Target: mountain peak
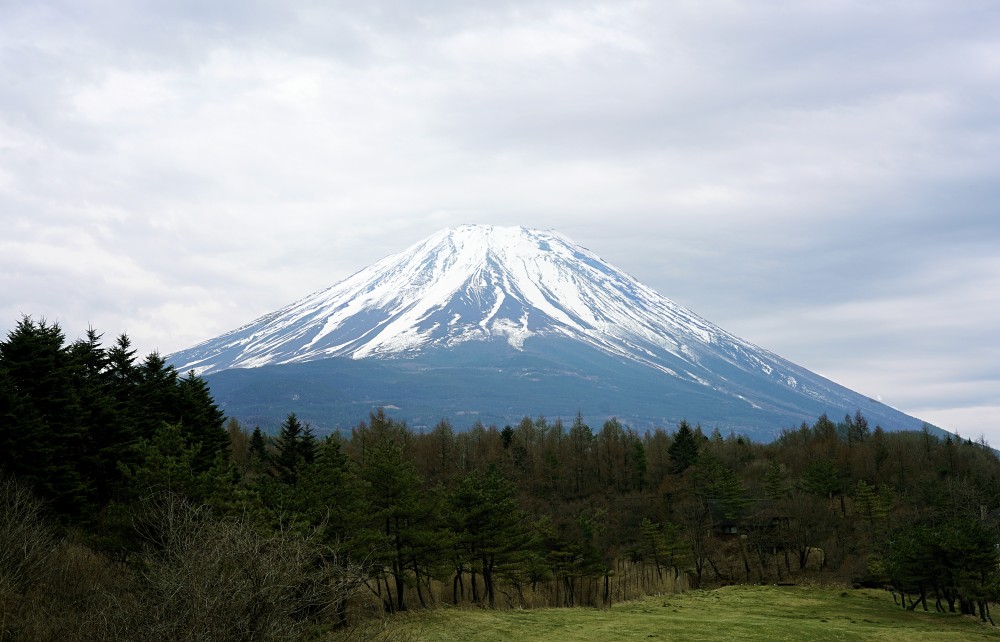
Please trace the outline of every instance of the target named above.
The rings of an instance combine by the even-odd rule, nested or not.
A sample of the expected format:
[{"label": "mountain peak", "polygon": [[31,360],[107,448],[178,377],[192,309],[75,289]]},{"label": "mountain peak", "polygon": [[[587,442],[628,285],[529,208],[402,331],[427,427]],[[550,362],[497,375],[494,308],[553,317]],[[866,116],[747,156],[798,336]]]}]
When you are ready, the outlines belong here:
[{"label": "mountain peak", "polygon": [[338,283],[238,329],[170,357],[180,369],[208,373],[229,368],[300,362],[333,357],[403,357],[427,348],[446,348],[470,341],[503,340],[517,350],[531,337],[549,335],[569,336],[610,353],[663,369],[652,356],[659,351],[682,355],[692,340],[705,343],[717,337],[736,339],[646,287],[578,245],[552,231],[485,225],[464,225],[435,233],[400,253],[388,257]]},{"label": "mountain peak", "polygon": [[[394,372],[393,378],[420,372],[441,383],[420,396],[430,413],[454,403],[453,397],[495,405],[496,400],[481,395],[503,388],[516,391],[504,406],[515,413],[551,413],[555,403],[575,404],[570,413],[589,407],[624,417],[642,407],[647,421],[675,420],[688,416],[730,427],[760,429],[770,422],[774,431],[829,412],[834,416],[861,408],[877,422],[881,417],[913,427],[919,422],[827,380],[727,332],[649,288],[556,232],[514,227],[465,225],[437,232],[401,252],[385,258],[338,283],[225,334],[167,357],[178,370],[210,375],[281,366],[324,364],[325,372],[338,371],[338,388],[360,372]],[[372,389],[387,390],[384,378],[362,391],[361,405],[373,400]],[[544,407],[519,407],[545,389]],[[394,405],[398,389],[376,405]],[[484,408],[468,408],[460,412],[480,412]],[[352,371],[350,363],[366,365]]]}]

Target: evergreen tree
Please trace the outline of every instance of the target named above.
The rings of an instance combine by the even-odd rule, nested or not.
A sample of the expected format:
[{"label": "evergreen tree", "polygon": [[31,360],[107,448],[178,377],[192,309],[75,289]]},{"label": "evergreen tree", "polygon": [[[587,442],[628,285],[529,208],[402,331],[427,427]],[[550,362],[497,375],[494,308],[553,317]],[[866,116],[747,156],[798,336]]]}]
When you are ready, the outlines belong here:
[{"label": "evergreen tree", "polygon": [[301,444],[303,436],[303,426],[299,421],[294,411],[288,415],[281,426],[279,434],[275,442],[276,454],[273,460],[277,469],[279,477],[286,483],[295,485],[299,467],[302,462],[302,453]]},{"label": "evergreen tree", "polygon": [[785,497],[788,491],[785,480],[785,476],[781,466],[776,462],[771,462],[765,474],[764,494],[766,499],[773,501],[779,500]]},{"label": "evergreen tree", "polygon": [[632,441],[634,468],[634,483],[637,490],[641,493],[646,489],[646,485],[648,472],[648,464],[645,447],[641,439],[637,436],[633,434]]},{"label": "evergreen tree", "polygon": [[681,474],[697,461],[699,453],[699,447],[694,433],[686,420],[681,420],[676,431],[673,436],[673,440],[667,451],[670,458],[669,472],[673,474]]},{"label": "evergreen tree", "polygon": [[570,429],[567,440],[570,451],[571,471],[573,482],[573,494],[580,494],[586,490],[586,482],[591,481],[591,476],[587,474],[590,467],[593,437],[592,429],[584,422],[582,414],[578,412]]},{"label": "evergreen tree", "polygon": [[132,501],[138,501],[149,496],[166,492],[182,496],[197,502],[203,501],[210,493],[211,475],[206,471],[197,472],[197,464],[202,444],[190,444],[185,437],[183,427],[177,423],[163,423],[149,439],[142,439],[136,447],[140,455],[138,464],[125,467]]},{"label": "evergreen tree", "polygon": [[57,324],[49,324],[44,320],[37,323],[25,315],[0,345],[0,367],[5,371],[5,396],[4,424],[0,426],[0,442],[11,448],[0,453],[0,466],[31,484],[42,497],[50,501],[54,511],[64,519],[77,520],[85,516],[93,504],[93,489],[79,469],[79,456],[85,449],[85,428],[81,422],[81,412],[74,365],[64,344],[64,334]]},{"label": "evergreen tree", "polygon": [[135,367],[136,352],[132,347],[131,341],[127,335],[123,333],[118,337],[114,346],[108,350],[107,357],[110,377],[114,380],[115,388],[123,393],[127,391],[132,391],[139,380],[139,373]]},{"label": "evergreen tree", "polygon": [[808,492],[831,499],[842,491],[842,485],[836,463],[828,458],[812,460],[804,470],[802,478],[802,488]]},{"label": "evergreen tree", "polygon": [[716,459],[705,452],[699,458],[696,471],[695,480],[698,490],[712,509],[714,516],[728,520],[735,520],[739,518],[750,503],[746,495],[746,490],[742,481],[732,468],[724,465]]},{"label": "evergreen tree", "polygon": [[[121,366],[122,372],[115,376],[122,401],[141,436],[148,438],[164,423],[177,422],[181,420],[181,409],[177,371],[155,352],[148,355],[139,366],[132,365],[133,359],[120,358],[126,365]],[[129,341],[123,334],[118,342]]]},{"label": "evergreen tree", "polygon": [[229,438],[224,426],[226,417],[216,405],[204,380],[191,371],[187,376],[179,380],[177,387],[178,410],[179,418],[189,444],[201,444],[195,463],[196,470],[200,472],[212,468],[221,455],[228,455],[229,445]]},{"label": "evergreen tree", "polygon": [[299,457],[303,465],[311,465],[315,460],[319,450],[319,446],[313,429],[310,423],[306,422],[302,429],[301,437],[298,444]]},{"label": "evergreen tree", "polygon": [[515,487],[495,470],[485,474],[475,471],[466,476],[452,495],[451,501],[457,522],[457,538],[465,559],[479,570],[482,575],[487,601],[490,608],[495,607],[496,589],[496,575],[499,568],[510,572],[527,553],[529,533],[525,514],[519,509]]},{"label": "evergreen tree", "polygon": [[365,499],[369,509],[368,534],[375,567],[388,568],[395,587],[385,584],[386,596],[384,603],[388,611],[406,611],[405,590],[408,569],[412,566],[414,541],[423,539],[421,531],[426,528],[433,515],[422,501],[425,496],[421,491],[421,479],[413,463],[406,456],[401,445],[390,438],[389,433],[384,433],[382,438],[368,444],[360,472],[365,491]]},{"label": "evergreen tree", "polygon": [[641,549],[645,558],[653,561],[658,577],[662,577],[662,568],[672,567],[675,576],[679,574],[682,557],[682,545],[678,529],[674,524],[668,523],[664,525],[654,522],[648,518],[643,518],[640,524]]},{"label": "evergreen tree", "polygon": [[270,459],[267,450],[267,441],[262,432],[259,426],[256,426],[251,436],[249,449],[252,457],[256,457],[259,462],[266,462]]},{"label": "evergreen tree", "polygon": [[135,461],[137,435],[133,424],[126,413],[122,412],[116,397],[116,382],[111,373],[109,356],[100,343],[101,336],[91,328],[87,330],[86,338],[76,342],[69,347],[70,358],[76,370],[75,375],[80,407],[80,421],[85,430],[83,448],[79,455],[80,471],[93,487],[97,504],[104,507],[122,483],[120,465]]}]

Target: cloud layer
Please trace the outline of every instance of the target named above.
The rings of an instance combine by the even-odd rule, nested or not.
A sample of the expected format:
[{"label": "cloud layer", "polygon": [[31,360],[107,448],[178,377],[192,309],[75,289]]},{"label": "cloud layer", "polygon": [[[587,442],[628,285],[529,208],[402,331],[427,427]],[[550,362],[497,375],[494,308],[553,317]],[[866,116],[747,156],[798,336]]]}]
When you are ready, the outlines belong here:
[{"label": "cloud layer", "polygon": [[464,2],[276,3],[6,2],[0,8],[0,312],[11,326],[22,313],[58,321],[72,339],[90,325],[111,335],[127,330],[141,350],[171,352],[209,338],[329,284],[443,227],[474,221],[556,229],[724,328],[861,392],[959,433],[1000,443],[1000,138],[1000,10],[994,2],[717,2]]}]

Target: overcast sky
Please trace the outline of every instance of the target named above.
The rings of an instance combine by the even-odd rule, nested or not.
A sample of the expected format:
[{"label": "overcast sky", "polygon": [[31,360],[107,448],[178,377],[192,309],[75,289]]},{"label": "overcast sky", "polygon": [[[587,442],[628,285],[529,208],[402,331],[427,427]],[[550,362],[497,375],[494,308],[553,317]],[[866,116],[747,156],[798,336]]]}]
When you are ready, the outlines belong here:
[{"label": "overcast sky", "polygon": [[555,229],[662,293],[731,332],[831,379],[959,434],[1000,446],[1000,4],[993,0],[567,2],[431,1],[304,2],[231,0],[167,2],[0,0],[0,327],[5,335],[23,314],[58,322],[72,341],[93,325],[110,342],[125,330],[141,352],[171,353],[222,333],[324,287],[447,226],[478,222]]}]

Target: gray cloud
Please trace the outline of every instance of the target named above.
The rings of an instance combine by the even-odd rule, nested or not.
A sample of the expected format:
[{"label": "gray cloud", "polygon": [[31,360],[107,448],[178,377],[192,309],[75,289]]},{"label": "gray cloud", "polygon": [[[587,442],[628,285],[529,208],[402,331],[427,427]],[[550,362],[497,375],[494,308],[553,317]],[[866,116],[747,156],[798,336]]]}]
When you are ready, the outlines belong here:
[{"label": "gray cloud", "polygon": [[126,329],[143,350],[175,351],[220,333],[331,283],[443,227],[471,221],[556,228],[658,290],[729,330],[823,374],[947,428],[1000,442],[1000,341],[1000,229],[995,210],[1000,198],[1000,12],[993,2],[769,3],[675,2],[572,3],[555,0],[541,3],[450,2],[284,3],[8,2],[0,6],[0,310],[11,326],[21,312],[58,320],[70,336],[91,325],[112,335]]}]

